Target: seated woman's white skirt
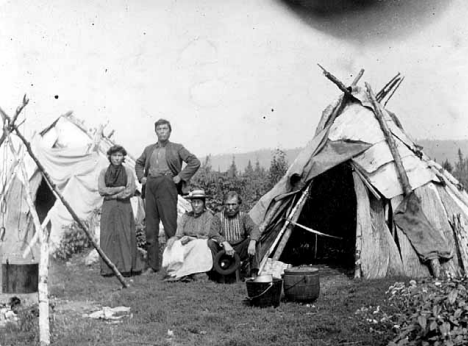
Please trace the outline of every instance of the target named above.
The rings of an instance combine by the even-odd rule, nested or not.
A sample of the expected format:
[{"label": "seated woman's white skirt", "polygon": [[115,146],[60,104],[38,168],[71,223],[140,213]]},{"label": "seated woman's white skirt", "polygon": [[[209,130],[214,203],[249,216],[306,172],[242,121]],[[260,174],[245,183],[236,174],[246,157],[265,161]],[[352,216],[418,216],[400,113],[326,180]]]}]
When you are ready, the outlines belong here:
[{"label": "seated woman's white skirt", "polygon": [[175,241],[173,245],[170,249],[166,247],[163,254],[162,266],[171,277],[179,278],[193,274],[206,272],[212,269],[213,263],[212,254],[210,250],[206,239],[197,239],[189,242],[183,246],[180,240]]}]

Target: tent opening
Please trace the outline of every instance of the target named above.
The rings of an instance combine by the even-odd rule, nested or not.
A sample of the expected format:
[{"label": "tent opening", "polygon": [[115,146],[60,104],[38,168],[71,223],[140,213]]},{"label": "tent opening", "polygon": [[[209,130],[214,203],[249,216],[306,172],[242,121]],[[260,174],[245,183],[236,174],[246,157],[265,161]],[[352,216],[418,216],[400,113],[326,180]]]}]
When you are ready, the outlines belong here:
[{"label": "tent opening", "polygon": [[293,231],[287,246],[280,259],[295,266],[303,264],[322,264],[332,267],[337,267],[346,271],[354,271],[356,216],[356,209],[357,205],[351,168],[349,164],[341,164],[320,175],[313,180],[309,198],[303,209],[298,221],[299,224],[320,232],[340,238],[338,239],[315,234],[297,227]]},{"label": "tent opening", "polygon": [[44,179],[41,179],[41,182],[37,190],[35,202],[35,206],[39,217],[40,222],[42,223],[46,217],[49,211],[54,205],[56,201],[56,197]]}]

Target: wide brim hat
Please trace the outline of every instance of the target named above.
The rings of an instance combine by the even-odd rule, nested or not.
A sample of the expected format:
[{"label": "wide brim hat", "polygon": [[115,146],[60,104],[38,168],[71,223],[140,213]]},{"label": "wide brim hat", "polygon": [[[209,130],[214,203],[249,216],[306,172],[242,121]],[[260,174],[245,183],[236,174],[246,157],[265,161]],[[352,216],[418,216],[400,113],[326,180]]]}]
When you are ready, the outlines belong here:
[{"label": "wide brim hat", "polygon": [[232,256],[227,255],[225,250],[221,250],[223,251],[218,252],[215,257],[213,263],[214,270],[218,273],[222,275],[229,275],[235,272],[239,268],[241,261],[239,255],[236,253]]},{"label": "wide brim hat", "polygon": [[196,190],[194,190],[189,193],[189,194],[183,197],[186,199],[205,199],[209,196],[206,195],[204,190],[200,189]]}]

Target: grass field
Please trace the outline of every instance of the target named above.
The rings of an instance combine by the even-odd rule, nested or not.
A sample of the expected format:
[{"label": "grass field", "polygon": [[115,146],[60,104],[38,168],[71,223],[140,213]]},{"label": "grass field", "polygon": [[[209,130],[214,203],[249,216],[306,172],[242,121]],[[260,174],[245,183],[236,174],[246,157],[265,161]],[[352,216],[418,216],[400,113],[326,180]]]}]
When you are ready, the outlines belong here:
[{"label": "grass field", "polygon": [[[311,304],[304,304],[282,301],[278,308],[255,308],[243,302],[247,294],[246,283],[220,284],[209,281],[167,283],[162,281],[159,274],[133,277],[129,289],[122,289],[116,278],[101,278],[98,265],[85,267],[80,256],[67,263],[51,262],[49,285],[52,307],[51,314],[51,333],[52,345],[70,346],[77,345],[213,345],[240,346],[269,345],[386,345],[394,336],[390,328],[377,328],[355,313],[363,307],[387,309],[385,292],[396,280],[355,281],[338,272],[323,273],[320,278],[321,292],[318,300]],[[22,323],[19,327],[7,327],[5,331],[0,333],[0,345],[38,345],[37,317],[28,308],[21,313]],[[131,315],[114,324],[84,316],[104,306],[114,307],[121,306],[131,307]]]}]

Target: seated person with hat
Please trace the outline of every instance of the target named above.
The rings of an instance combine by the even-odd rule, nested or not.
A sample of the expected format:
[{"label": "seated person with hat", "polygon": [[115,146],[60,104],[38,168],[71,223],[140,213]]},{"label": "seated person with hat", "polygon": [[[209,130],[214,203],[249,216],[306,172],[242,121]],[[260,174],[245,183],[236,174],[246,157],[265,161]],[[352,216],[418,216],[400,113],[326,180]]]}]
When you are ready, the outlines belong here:
[{"label": "seated person with hat", "polygon": [[208,272],[213,267],[212,253],[207,243],[213,216],[205,207],[206,196],[204,190],[194,190],[185,198],[191,200],[192,211],[185,213],[179,220],[175,236],[169,239],[165,251],[164,249],[162,266],[165,270],[167,274],[166,281],[190,281],[195,279],[196,274]]},{"label": "seated person with hat", "polygon": [[246,273],[251,276],[255,276],[258,274],[259,262],[256,250],[256,244],[261,234],[258,227],[247,213],[239,211],[242,200],[239,194],[234,191],[229,191],[226,195],[224,201],[224,210],[214,216],[211,224],[210,237],[208,244],[213,253],[217,253],[214,260],[214,268],[217,273],[224,275],[230,274],[230,270],[223,271],[223,261],[222,257],[224,254],[228,256],[237,257],[242,262],[248,261],[250,268],[250,273]]}]

